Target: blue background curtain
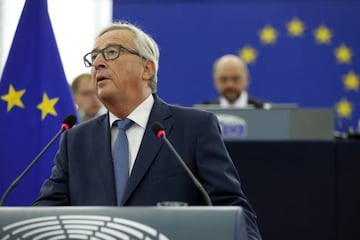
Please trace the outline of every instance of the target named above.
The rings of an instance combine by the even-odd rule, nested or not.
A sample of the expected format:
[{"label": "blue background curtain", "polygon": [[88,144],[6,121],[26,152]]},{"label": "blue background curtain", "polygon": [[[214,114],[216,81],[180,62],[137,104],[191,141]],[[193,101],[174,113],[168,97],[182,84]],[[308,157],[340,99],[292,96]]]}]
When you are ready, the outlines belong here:
[{"label": "blue background curtain", "polygon": [[114,0],[113,20],[126,20],[139,25],[152,35],[159,44],[161,53],[158,94],[171,103],[189,106],[217,96],[212,79],[212,66],[217,57],[226,54],[235,54],[247,58],[251,77],[250,94],[264,100],[275,103],[296,103],[300,107],[321,107],[334,109],[337,129],[343,131],[357,127],[360,116],[360,100],[359,85],[360,63],[360,1],[200,1],[138,1]]}]

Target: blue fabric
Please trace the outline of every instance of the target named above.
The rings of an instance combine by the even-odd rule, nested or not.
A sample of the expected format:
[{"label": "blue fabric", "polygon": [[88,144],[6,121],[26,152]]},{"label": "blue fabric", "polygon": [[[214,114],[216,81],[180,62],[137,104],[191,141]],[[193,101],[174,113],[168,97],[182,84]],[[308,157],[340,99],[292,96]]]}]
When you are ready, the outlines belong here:
[{"label": "blue fabric", "polygon": [[[274,103],[296,103],[302,108],[333,108],[336,115],[336,128],[341,131],[348,131],[350,127],[357,128],[360,117],[360,85],[355,89],[348,89],[344,83],[344,76],[353,71],[360,79],[360,28],[355,28],[354,24],[360,22],[360,1],[338,0],[303,1],[289,0],[280,1],[210,0],[201,1],[157,0],[146,1],[142,0],[113,0],[113,20],[124,19],[142,26],[155,38],[161,49],[159,76],[160,82],[158,91],[167,102],[188,106],[214,98],[218,95],[214,87],[212,77],[214,61],[223,54],[238,54],[245,47],[252,47],[256,52],[256,60],[248,65],[251,78],[249,94],[255,98]],[[278,33],[276,40],[273,44],[265,44],[261,41],[259,33],[266,26],[272,26]],[[314,31],[323,24],[333,33],[328,44],[320,44],[316,41]],[[305,28],[302,36],[294,37],[289,34],[287,24],[294,18],[300,19]],[[335,56],[335,50],[343,44],[351,49],[352,56],[350,63],[340,63]],[[336,106],[343,99],[353,105],[348,117],[337,114]],[[178,71],[178,62],[182,63],[181,71]],[[347,109],[345,104],[343,110]]]},{"label": "blue fabric", "polygon": [[114,146],[113,150],[113,154],[114,172],[116,189],[117,203],[119,207],[123,204],[121,204],[125,190],[129,175],[129,146],[127,136],[125,131],[133,125],[133,121],[129,119],[124,119],[115,122],[119,130]]},{"label": "blue fabric", "polygon": [[[55,134],[60,130],[61,124],[67,115],[76,113],[69,86],[66,80],[48,13],[46,0],[27,0],[24,7],[13,41],[0,83],[0,139],[1,144],[0,151],[0,193],[1,195],[10,184],[25,168]],[[30,205],[38,194],[42,183],[49,174],[58,144],[58,140],[49,149],[13,191],[9,195],[5,205]]]}]

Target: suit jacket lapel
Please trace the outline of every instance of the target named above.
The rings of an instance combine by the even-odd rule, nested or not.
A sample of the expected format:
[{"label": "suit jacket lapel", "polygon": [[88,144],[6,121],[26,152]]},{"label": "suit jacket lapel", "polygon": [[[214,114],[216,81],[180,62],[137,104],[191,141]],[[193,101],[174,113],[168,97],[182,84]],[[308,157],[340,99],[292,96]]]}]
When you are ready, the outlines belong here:
[{"label": "suit jacket lapel", "polygon": [[137,156],[125,193],[123,200],[123,204],[126,204],[126,202],[142,179],[148,170],[155,158],[163,143],[163,141],[159,140],[154,134],[151,129],[154,122],[159,122],[163,124],[168,133],[170,132],[172,127],[173,123],[171,116],[171,112],[167,104],[160,99],[155,95],[154,96],[155,100],[154,105],[150,114],[149,118],[144,134]]},{"label": "suit jacket lapel", "polygon": [[96,171],[100,171],[101,179],[98,179],[102,182],[101,186],[104,187],[100,190],[104,192],[104,193],[108,202],[102,204],[116,205],[115,181],[111,150],[111,141],[109,123],[109,119],[108,114],[102,118],[98,119],[95,131],[97,130],[97,134],[98,138],[93,140],[96,141],[94,146],[97,145],[96,151],[88,149],[93,152],[93,158],[97,162],[94,164]]}]

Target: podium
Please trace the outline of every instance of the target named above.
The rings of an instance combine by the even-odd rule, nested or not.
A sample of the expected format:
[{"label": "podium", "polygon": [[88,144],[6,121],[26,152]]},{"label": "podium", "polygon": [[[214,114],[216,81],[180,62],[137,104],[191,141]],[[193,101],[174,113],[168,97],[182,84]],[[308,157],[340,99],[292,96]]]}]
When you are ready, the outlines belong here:
[{"label": "podium", "polygon": [[213,240],[226,239],[247,240],[244,217],[242,208],[238,207],[125,207],[121,208],[115,207],[2,207],[0,210],[0,240],[7,240],[17,239],[28,240],[41,240],[76,239],[109,240],[125,239],[132,240],[174,240],[202,239]]},{"label": "podium", "polygon": [[321,108],[307,109],[301,109],[293,107],[276,107],[268,109],[247,109],[225,108],[216,107],[213,105],[198,105],[195,107],[214,113],[218,118],[222,129],[223,137],[226,140],[307,140],[329,140],[333,139],[333,134],[335,122],[334,117],[334,113],[332,109]]}]

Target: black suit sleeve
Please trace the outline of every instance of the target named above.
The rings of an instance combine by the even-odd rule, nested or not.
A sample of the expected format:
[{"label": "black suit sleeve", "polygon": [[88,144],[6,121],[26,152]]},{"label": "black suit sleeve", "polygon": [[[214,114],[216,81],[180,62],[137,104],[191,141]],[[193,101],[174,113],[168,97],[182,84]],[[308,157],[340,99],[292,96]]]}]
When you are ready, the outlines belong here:
[{"label": "black suit sleeve", "polygon": [[210,197],[214,205],[231,205],[240,206],[244,209],[248,235],[249,239],[253,240],[261,238],[257,224],[256,215],[255,213],[241,189],[241,186],[237,171],[227,151],[224,143],[222,139],[219,125],[217,119],[214,115],[209,113],[209,116],[200,123],[198,127],[198,135],[196,156],[197,162],[197,172],[199,177]]}]

